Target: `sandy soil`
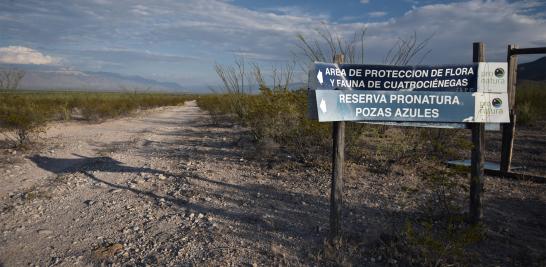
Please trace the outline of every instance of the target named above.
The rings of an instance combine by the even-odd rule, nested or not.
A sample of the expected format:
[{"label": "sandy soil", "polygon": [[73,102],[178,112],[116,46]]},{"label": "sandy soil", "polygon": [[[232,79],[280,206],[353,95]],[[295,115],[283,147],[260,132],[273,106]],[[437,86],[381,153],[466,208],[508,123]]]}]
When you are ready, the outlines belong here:
[{"label": "sandy soil", "polygon": [[[1,151],[0,176],[0,266],[89,266],[204,265],[227,266],[316,265],[331,264],[323,242],[328,232],[329,171],[296,161],[286,153],[267,159],[242,137],[245,130],[235,126],[211,124],[208,116],[191,101],[184,106],[161,108],[132,117],[108,121],[100,124],[62,123],[51,125],[43,137],[42,146],[30,152]],[[403,228],[404,222],[422,213],[422,204],[432,199],[413,172],[398,170],[383,174],[369,172],[365,166],[348,166],[344,216],[344,230],[352,247],[357,251],[345,264],[376,266],[412,264],[406,259],[398,258],[386,249],[385,239]],[[487,177],[484,210],[487,238],[471,250],[478,256],[470,260],[471,265],[499,266],[516,265],[524,266],[544,264],[544,253],[546,249],[546,206],[545,185]],[[459,196],[461,204],[467,202]]]}]

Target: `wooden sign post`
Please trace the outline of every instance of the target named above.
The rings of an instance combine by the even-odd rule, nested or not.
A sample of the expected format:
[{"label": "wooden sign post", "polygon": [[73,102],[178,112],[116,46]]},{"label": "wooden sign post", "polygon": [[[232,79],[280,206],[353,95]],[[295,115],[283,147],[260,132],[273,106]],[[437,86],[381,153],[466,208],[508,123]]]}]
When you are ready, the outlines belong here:
[{"label": "wooden sign post", "polygon": [[[484,135],[485,131],[485,123],[472,123],[472,141],[473,145],[471,159],[470,195],[469,216],[469,221],[473,224],[481,223],[482,215],[482,206],[481,197],[483,189],[484,169],[484,163],[485,141]],[[478,42],[473,44],[473,62],[481,62],[485,61],[484,48],[484,43]]]},{"label": "wooden sign post", "polygon": [[334,56],[333,63],[315,62],[309,72],[308,90],[309,111],[310,117],[321,122],[333,122],[332,174],[330,200],[330,238],[335,241],[341,237],[342,229],[341,225],[343,204],[343,176],[346,121],[384,122],[417,122],[429,127],[440,127],[448,123],[467,123],[472,129],[472,138],[473,142],[470,187],[470,221],[477,224],[482,218],[481,196],[483,189],[485,142],[484,141],[485,123],[510,123],[506,74],[507,62],[484,62],[484,43],[474,43],[474,64],[429,66],[401,66],[358,64],[344,64],[344,56],[340,54]]},{"label": "wooden sign post", "polygon": [[519,47],[516,45],[509,45],[507,55],[508,68],[507,73],[508,83],[507,90],[509,98],[510,123],[503,124],[502,131],[502,145],[501,158],[500,171],[503,173],[508,173],[510,170],[513,151],[513,145],[516,121],[516,113],[514,108],[515,104],[516,76],[517,78],[517,55],[513,54],[513,50]]},{"label": "wooden sign post", "polygon": [[[335,240],[339,238],[341,234],[342,199],[343,193],[343,174],[344,160],[345,138],[345,121],[335,121],[333,124],[333,137],[332,172],[330,203],[330,234],[331,240]],[[334,56],[334,63],[339,64],[343,64],[344,60],[344,54],[339,54]]]},{"label": "wooden sign post", "polygon": [[[508,85],[507,90],[509,98],[510,122],[503,125],[502,132],[502,149],[501,154],[500,175],[510,175],[514,176],[514,173],[510,171],[512,158],[515,133],[516,119],[517,121],[516,112],[516,96],[517,74],[517,55],[522,54],[546,54],[546,47],[524,48],[520,48],[516,45],[510,44],[507,51],[508,73]],[[536,181],[544,181],[544,177],[537,177]]]}]

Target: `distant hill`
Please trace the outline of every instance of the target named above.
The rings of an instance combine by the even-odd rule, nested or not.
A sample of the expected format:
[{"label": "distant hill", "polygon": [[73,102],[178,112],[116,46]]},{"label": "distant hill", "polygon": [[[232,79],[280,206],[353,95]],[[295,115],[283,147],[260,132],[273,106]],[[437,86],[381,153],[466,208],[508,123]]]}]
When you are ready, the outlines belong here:
[{"label": "distant hill", "polygon": [[70,90],[103,91],[120,91],[127,90],[131,91],[135,90],[140,91],[175,91],[180,92],[187,91],[180,85],[173,82],[162,82],[137,76],[127,76],[115,73],[82,71],[57,67],[48,66],[26,65],[0,65],[0,68],[17,68],[25,71],[25,75],[18,87],[22,89],[41,90],[51,89]]},{"label": "distant hill", "polygon": [[524,80],[539,81],[546,81],[546,56],[539,59],[531,62],[520,64],[518,66],[518,70],[517,77],[518,81]]},{"label": "distant hill", "polygon": [[[68,90],[113,91],[133,90],[142,91],[166,91],[187,92],[191,91],[196,92],[209,92],[210,88],[202,86],[198,88],[194,86],[191,88],[185,88],[177,83],[173,82],[163,82],[138,76],[127,76],[115,73],[82,71],[54,66],[32,65],[14,65],[0,64],[0,69],[5,68],[16,68],[25,70],[26,73],[18,88],[25,89],[41,90],[52,89]],[[518,81],[542,81],[546,82],[546,56],[534,61],[518,65]],[[305,83],[293,83],[288,87],[294,90],[307,87]],[[222,91],[219,86],[218,91]]]}]

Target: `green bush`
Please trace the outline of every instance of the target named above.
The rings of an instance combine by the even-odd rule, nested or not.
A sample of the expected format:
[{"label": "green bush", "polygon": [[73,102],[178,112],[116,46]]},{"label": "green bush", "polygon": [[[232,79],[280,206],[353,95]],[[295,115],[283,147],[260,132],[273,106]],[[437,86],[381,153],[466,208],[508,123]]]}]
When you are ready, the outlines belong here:
[{"label": "green bush", "polygon": [[48,119],[52,116],[54,109],[45,105],[42,103],[37,103],[29,101],[23,97],[18,96],[8,97],[8,95],[2,95],[0,98],[0,128],[5,129],[14,133],[15,137],[14,139],[17,145],[21,146],[27,143],[31,134],[42,131]]}]

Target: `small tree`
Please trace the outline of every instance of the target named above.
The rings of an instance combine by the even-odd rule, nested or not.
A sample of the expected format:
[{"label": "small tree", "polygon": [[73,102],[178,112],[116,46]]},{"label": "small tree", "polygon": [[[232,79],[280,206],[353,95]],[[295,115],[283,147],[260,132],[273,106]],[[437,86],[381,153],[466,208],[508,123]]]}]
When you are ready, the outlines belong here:
[{"label": "small tree", "polygon": [[17,69],[3,69],[1,70],[0,71],[0,90],[16,90],[18,87],[21,81],[25,75],[25,71]]},{"label": "small tree", "polygon": [[[316,61],[330,62],[336,54],[344,54],[347,63],[364,63],[364,38],[366,34],[367,28],[362,28],[361,30],[355,31],[351,40],[347,40],[342,36],[331,31],[325,23],[323,27],[315,30],[319,37],[320,38],[310,39],[301,34],[297,34],[298,42],[297,46],[306,59],[310,60],[311,62]],[[307,68],[307,62],[306,61],[303,68]]]},{"label": "small tree", "polygon": [[9,140],[13,141],[14,145],[19,147],[27,145],[29,141],[29,137],[33,134],[43,131],[48,118],[51,118],[52,109],[43,105],[38,105],[27,98],[10,94],[0,95],[0,133],[6,137]]},{"label": "small tree", "polygon": [[384,62],[389,65],[403,66],[408,64],[414,59],[420,55],[420,59],[416,64],[420,64],[423,60],[432,50],[425,50],[426,46],[427,46],[429,41],[433,38],[434,34],[422,40],[418,39],[417,32],[414,32],[413,35],[409,36],[406,38],[399,38],[397,42],[392,46],[385,57]]}]

